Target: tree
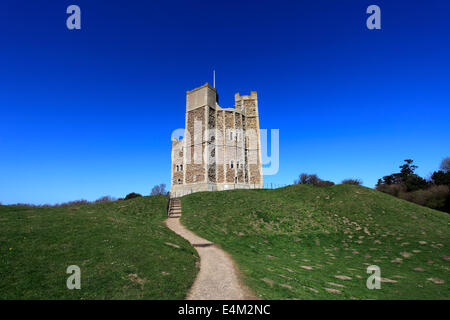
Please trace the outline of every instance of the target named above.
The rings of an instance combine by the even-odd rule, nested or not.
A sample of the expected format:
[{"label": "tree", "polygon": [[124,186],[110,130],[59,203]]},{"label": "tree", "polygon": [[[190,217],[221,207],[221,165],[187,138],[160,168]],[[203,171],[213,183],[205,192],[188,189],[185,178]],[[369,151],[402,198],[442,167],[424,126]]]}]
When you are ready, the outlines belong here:
[{"label": "tree", "polygon": [[431,177],[431,180],[433,184],[438,185],[445,185],[450,186],[450,171],[445,172],[441,170],[433,172],[433,173]]},{"label": "tree", "polygon": [[450,172],[450,157],[447,157],[443,159],[440,165],[440,168],[442,171],[447,173]]},{"label": "tree", "polygon": [[165,184],[161,184],[153,187],[150,195],[152,196],[159,195],[167,195],[166,189],[165,191],[166,186]]},{"label": "tree", "polygon": [[400,176],[404,183],[409,176],[414,174],[415,169],[416,169],[419,167],[415,165],[412,165],[413,160],[411,159],[407,159],[403,161],[406,163],[399,167],[400,169],[401,167]]},{"label": "tree", "polygon": [[294,182],[296,184],[303,184],[318,185],[318,183],[322,180],[315,174],[310,174],[302,173],[301,175],[300,173],[299,179]]},{"label": "tree", "polygon": [[296,179],[295,184],[307,184],[308,178],[308,174],[304,173],[301,173],[299,177],[299,180],[297,180]]},{"label": "tree", "polygon": [[401,169],[400,173],[396,173],[386,176],[378,180],[376,187],[377,190],[385,189],[379,187],[383,185],[403,185],[406,187],[406,191],[413,191],[421,189],[426,188],[428,185],[427,181],[414,173],[418,166],[412,164],[414,160],[410,159],[406,159],[404,164],[398,167]]}]

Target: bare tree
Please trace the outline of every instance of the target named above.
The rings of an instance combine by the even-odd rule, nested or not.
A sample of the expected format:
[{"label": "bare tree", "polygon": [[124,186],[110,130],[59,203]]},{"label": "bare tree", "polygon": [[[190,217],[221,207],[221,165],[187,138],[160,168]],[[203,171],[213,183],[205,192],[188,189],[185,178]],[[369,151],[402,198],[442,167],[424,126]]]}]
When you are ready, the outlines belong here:
[{"label": "bare tree", "polygon": [[445,172],[450,172],[450,157],[447,157],[443,159],[440,165],[440,169]]},{"label": "bare tree", "polygon": [[150,195],[152,196],[157,195],[167,195],[166,189],[166,185],[164,184],[160,184],[153,187]]}]

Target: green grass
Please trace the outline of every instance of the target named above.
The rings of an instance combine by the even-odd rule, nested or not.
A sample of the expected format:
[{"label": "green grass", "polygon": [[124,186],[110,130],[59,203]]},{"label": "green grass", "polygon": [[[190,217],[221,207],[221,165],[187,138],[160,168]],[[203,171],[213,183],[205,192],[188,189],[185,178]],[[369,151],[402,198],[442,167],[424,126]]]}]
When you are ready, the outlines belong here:
[{"label": "green grass", "polygon": [[[157,196],[138,198],[133,200],[68,207],[54,208],[7,206],[0,206],[0,299],[183,299],[193,282],[198,270],[196,266],[199,257],[189,243],[168,229],[163,222],[166,217],[167,197]],[[69,276],[65,271],[69,265],[78,265],[81,269],[81,290],[67,290],[66,281]]]},{"label": "green grass", "polygon": [[[220,192],[196,193],[182,198],[182,223],[201,236],[220,245],[233,256],[243,273],[246,282],[261,298],[272,299],[449,299],[450,264],[448,260],[450,243],[449,214],[419,206],[374,190],[358,186],[344,185],[322,188],[304,185],[296,185],[274,190],[236,190]],[[397,282],[381,282],[381,290],[370,290],[366,288],[367,266],[375,264],[381,268],[381,277]],[[435,283],[428,278],[436,278],[446,281],[442,284]],[[325,288],[338,289],[340,293],[328,292]],[[348,276],[351,280],[342,280],[334,276]],[[312,267],[312,271],[302,268],[302,266]],[[415,268],[424,268],[416,272]]]}]

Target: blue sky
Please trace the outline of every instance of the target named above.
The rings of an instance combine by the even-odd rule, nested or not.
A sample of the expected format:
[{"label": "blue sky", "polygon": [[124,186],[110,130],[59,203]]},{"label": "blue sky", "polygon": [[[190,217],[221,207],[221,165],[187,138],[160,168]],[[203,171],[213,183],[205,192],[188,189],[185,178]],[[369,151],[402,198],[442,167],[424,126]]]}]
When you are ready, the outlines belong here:
[{"label": "blue sky", "polygon": [[[184,126],[185,96],[186,91],[212,81],[212,70],[216,69],[216,83],[222,107],[233,107],[235,93],[247,94],[254,90],[258,91],[261,128],[280,129],[280,169],[278,174],[264,177],[265,183],[289,184],[302,172],[313,173],[335,182],[351,177],[363,179],[365,186],[373,187],[379,177],[396,171],[404,159],[413,158],[419,167],[417,173],[426,176],[437,168],[442,158],[450,155],[450,25],[448,1],[260,1],[94,1],[3,0],[0,15],[0,199],[3,204],[22,202],[39,204],[81,199],[94,200],[104,195],[122,197],[131,192],[149,194],[153,185],[160,183],[170,184],[170,135],[173,130]],[[66,28],[66,8],[73,3],[79,5],[82,12],[82,30],[70,31]],[[381,7],[381,30],[367,30],[365,9],[373,3]]]}]

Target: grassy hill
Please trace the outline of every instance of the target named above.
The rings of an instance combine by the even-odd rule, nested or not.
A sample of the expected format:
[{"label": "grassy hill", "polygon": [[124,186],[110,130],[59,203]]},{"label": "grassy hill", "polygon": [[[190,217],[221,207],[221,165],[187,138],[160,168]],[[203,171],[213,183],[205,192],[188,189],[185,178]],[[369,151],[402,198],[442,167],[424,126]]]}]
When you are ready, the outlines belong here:
[{"label": "grassy hill", "polygon": [[[182,299],[193,282],[198,270],[196,266],[197,254],[187,241],[176,235],[165,226],[163,221],[166,217],[167,197],[157,196],[140,198],[125,201],[56,208],[5,206],[0,206],[0,299]],[[81,269],[81,290],[68,290],[66,286],[67,275],[66,268],[70,265],[78,265]]]},{"label": "grassy hill", "polygon": [[[243,272],[246,282],[259,296],[269,299],[424,299],[450,299],[449,283],[450,279],[450,235],[448,214],[419,206],[374,190],[358,186],[344,185],[322,188],[305,185],[295,185],[273,190],[239,190],[205,193],[196,193],[182,198],[182,223],[201,236],[219,244],[233,256]],[[380,266],[382,282],[380,290],[369,290],[366,286],[368,265]]]}]

